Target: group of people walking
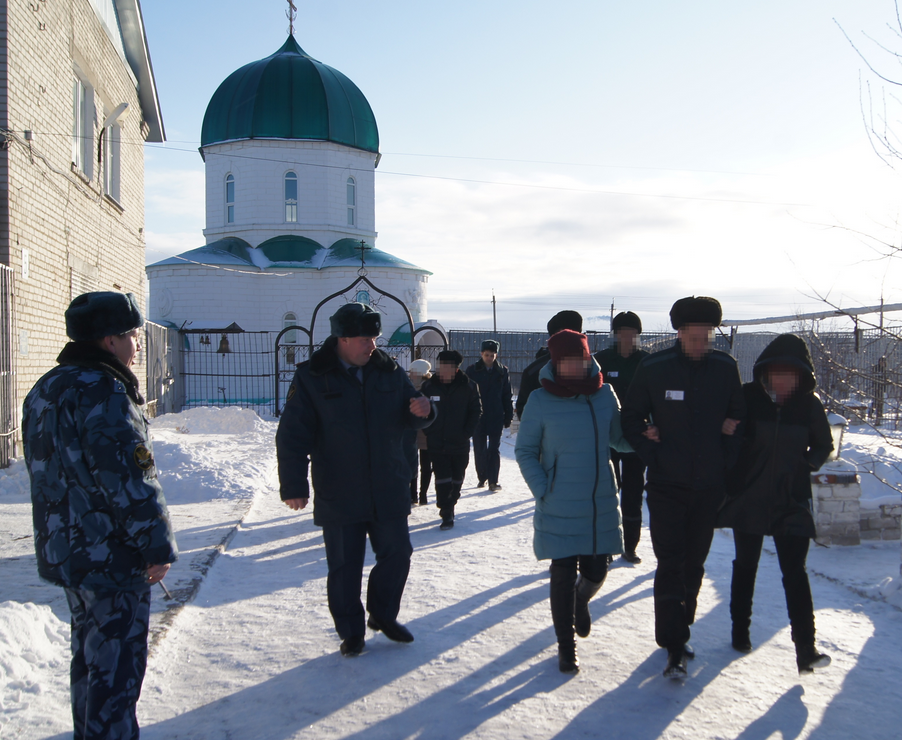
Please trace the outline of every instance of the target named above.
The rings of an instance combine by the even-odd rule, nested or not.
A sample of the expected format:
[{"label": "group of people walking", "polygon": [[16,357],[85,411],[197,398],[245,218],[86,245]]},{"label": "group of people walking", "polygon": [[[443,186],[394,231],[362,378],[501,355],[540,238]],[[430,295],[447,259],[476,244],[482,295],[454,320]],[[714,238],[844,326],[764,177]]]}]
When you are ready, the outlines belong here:
[{"label": "group of people walking", "polygon": [[620,313],[612,322],[617,344],[592,358],[580,327],[558,329],[549,322],[548,355],[538,370],[539,387],[523,400],[515,458],[536,501],[534,547],[538,559],[550,559],[550,601],[561,672],[571,673],[580,670],[575,637],[590,634],[589,600],[601,588],[612,556],[622,553],[626,562],[637,563],[643,474],[652,544],[657,561],[654,585],[655,640],[668,653],[664,676],[682,679],[695,652],[689,642],[709,549],[716,526],[733,528],[736,551],[731,588],[732,647],[749,653],[752,597],[763,536],[774,535],[800,674],[827,665],[831,659],[816,649],[813,607],[805,563],[810,539],[815,536],[809,475],[823,464],[834,447],[824,409],[815,395],[813,363],[804,341],[795,335],[780,335],[757,359],[752,382],[742,385],[735,359],[713,348],[714,330],[722,321],[721,304],[711,297],[687,297],[674,303],[669,316],[678,336],[673,346],[649,355],[636,348],[642,322],[631,312]]},{"label": "group of people walking", "polygon": [[[579,313],[563,310],[549,321],[547,347],[525,371],[516,409],[521,421],[514,454],[535,501],[534,547],[537,558],[550,560],[550,601],[561,672],[579,670],[576,638],[591,634],[590,599],[601,589],[614,554],[638,564],[643,488],[647,493],[650,533],[657,564],[654,587],[655,639],[668,653],[665,676],[682,677],[694,652],[688,643],[714,527],[732,527],[736,549],[731,587],[732,646],[741,652],[752,651],[750,625],[757,566],[764,535],[774,536],[800,673],[830,663],[816,648],[813,607],[805,563],[813,528],[810,477],[832,451],[832,441],[805,341],[795,335],[781,335],[757,358],[753,380],[742,387],[734,358],[711,347],[722,312],[716,299],[690,297],[677,301],[669,314],[678,338],[673,346],[650,355],[638,349],[640,318],[629,311],[613,318],[615,345],[592,357]],[[380,314],[364,303],[347,303],[330,318],[331,337],[294,373],[276,437],[281,500],[294,511],[305,509],[314,490],[313,522],[322,528],[326,555],[328,603],[344,657],[363,653],[367,627],[401,643],[415,638],[397,619],[413,553],[408,526],[411,503],[425,503],[427,477],[416,487],[416,437],[424,433],[419,459],[431,465],[443,530],[452,527],[472,441],[479,484],[499,491],[500,436],[514,418],[508,370],[497,361],[498,342],[484,341],[480,360],[462,373],[462,355],[453,349],[438,354],[438,372],[415,362],[410,376],[375,343],[382,330]],[[39,576],[64,588],[72,617],[71,695],[75,738],[137,738],[135,709],[145,672],[151,585],[161,581],[178,554],[156,468],[137,378],[131,373],[144,320],[134,295],[100,291],[77,297],[65,312],[68,343],[58,357],[58,366],[39,380],[24,401],[22,426],[25,456],[31,483]],[[360,594],[367,538],[375,555],[363,607]]]}]

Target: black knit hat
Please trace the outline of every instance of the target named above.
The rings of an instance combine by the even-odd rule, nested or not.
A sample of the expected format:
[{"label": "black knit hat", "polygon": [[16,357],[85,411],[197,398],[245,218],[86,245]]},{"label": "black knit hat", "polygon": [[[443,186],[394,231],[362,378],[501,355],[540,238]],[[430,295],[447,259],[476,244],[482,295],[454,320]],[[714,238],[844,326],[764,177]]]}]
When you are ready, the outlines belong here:
[{"label": "black knit hat", "polygon": [[376,337],[381,335],[381,314],[365,303],[350,302],[341,306],[330,319],[331,336],[348,338],[364,336],[365,337]]},{"label": "black knit hat", "polygon": [[618,313],[611,322],[611,331],[614,332],[622,328],[632,328],[641,334],[642,330],[642,325],[641,320],[638,315],[630,311]]},{"label": "black knit hat", "polygon": [[482,342],[481,347],[481,352],[489,351],[497,354],[500,350],[500,343],[495,340],[487,339]]},{"label": "black knit hat", "polygon": [[564,329],[567,329],[581,333],[583,320],[581,315],[577,312],[572,310],[563,310],[554,315],[547,323],[547,331],[550,336]]},{"label": "black knit hat", "polygon": [[720,303],[714,298],[701,296],[697,297],[692,296],[676,300],[670,312],[671,324],[676,331],[687,324],[704,324],[716,327],[720,325],[722,320],[722,309]]},{"label": "black knit hat", "polygon": [[108,291],[83,294],[73,299],[65,313],[66,333],[74,341],[91,341],[105,337],[124,334],[143,325],[144,319],[134,294]]},{"label": "black knit hat", "polygon": [[441,364],[452,364],[458,367],[460,366],[463,360],[461,353],[455,350],[443,350],[438,355],[438,362]]}]

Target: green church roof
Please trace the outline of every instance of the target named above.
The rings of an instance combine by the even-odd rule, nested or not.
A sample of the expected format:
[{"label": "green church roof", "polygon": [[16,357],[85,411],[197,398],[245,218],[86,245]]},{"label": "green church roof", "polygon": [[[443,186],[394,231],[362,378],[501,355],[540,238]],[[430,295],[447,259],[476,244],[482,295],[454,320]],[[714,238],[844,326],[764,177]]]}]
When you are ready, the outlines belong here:
[{"label": "green church roof", "polygon": [[229,75],[216,91],[209,102],[202,125],[201,146],[232,140],[262,138],[301,139],[329,141],[376,153],[380,144],[375,118],[367,100],[357,86],[340,72],[312,58],[289,36],[284,45],[271,56],[246,65]]}]

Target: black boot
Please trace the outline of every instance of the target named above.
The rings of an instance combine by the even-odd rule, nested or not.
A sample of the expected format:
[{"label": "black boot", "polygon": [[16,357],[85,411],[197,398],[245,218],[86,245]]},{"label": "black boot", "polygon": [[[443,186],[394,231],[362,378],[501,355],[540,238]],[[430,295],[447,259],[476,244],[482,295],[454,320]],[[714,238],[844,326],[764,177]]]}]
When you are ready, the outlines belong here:
[{"label": "black boot", "polygon": [[575,590],[575,631],[578,636],[585,638],[590,634],[592,621],[588,606],[591,599],[600,589],[603,585],[604,579],[599,582],[593,582],[580,575],[577,580]]},{"label": "black boot", "polygon": [[757,569],[738,565],[734,559],[732,573],[730,611],[732,622],[732,645],[735,650],[745,653],[751,652],[750,631],[753,598]]},{"label": "black boot", "polygon": [[641,559],[636,555],[636,551],[641,535],[641,519],[628,519],[624,518],[623,522],[624,544],[624,551],[622,558],[628,562],[635,564],[641,563]]},{"label": "black boot", "polygon": [[811,643],[801,644],[797,643],[796,648],[797,666],[800,674],[813,672],[815,668],[822,668],[831,664],[831,658],[827,655],[819,652],[812,641]]},{"label": "black boot", "polygon": [[576,584],[576,570],[552,564],[550,568],[550,600],[553,623],[558,644],[558,650],[559,670],[564,673],[575,673],[579,671],[579,664],[576,645],[574,623],[574,611]]}]

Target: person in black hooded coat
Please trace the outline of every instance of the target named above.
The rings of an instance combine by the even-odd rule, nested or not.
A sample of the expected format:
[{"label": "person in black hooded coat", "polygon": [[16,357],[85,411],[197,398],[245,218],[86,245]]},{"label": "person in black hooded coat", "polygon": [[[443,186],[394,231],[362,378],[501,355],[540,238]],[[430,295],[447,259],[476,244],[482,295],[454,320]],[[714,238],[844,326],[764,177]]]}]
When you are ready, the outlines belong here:
[{"label": "person in black hooded coat", "polygon": [[732,644],[740,652],[751,652],[750,629],[753,593],[763,537],[773,536],[781,570],[799,672],[806,672],[830,663],[829,657],[817,652],[812,598],[806,568],[806,559],[810,541],[816,534],[811,507],[811,473],[821,467],[833,449],[832,436],[823,405],[814,393],[816,385],[812,360],[804,339],[792,334],[782,334],[767,346],[755,363],[752,382],[742,386],[748,413],[739,460],[727,480],[728,498],[719,512],[718,527],[733,527],[736,556],[734,560],[731,589]]}]

